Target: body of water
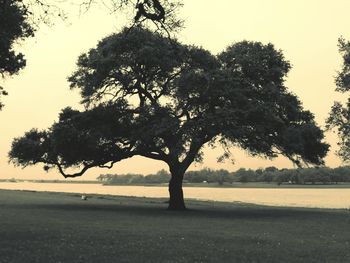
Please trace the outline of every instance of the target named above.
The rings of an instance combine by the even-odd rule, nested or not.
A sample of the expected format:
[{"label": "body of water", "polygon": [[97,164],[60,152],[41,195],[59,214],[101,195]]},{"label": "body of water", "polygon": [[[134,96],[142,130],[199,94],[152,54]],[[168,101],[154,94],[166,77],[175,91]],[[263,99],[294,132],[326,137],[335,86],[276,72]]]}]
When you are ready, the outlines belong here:
[{"label": "body of water", "polygon": [[[305,188],[293,189],[287,188],[280,189],[270,188],[219,188],[196,187],[184,187],[185,198],[204,200],[232,202],[241,202],[277,206],[306,207],[331,208],[350,208],[350,189],[325,189],[313,188],[315,189]],[[0,183],[0,189],[15,190],[29,190],[38,191],[61,192],[85,194],[93,194],[142,197],[160,197],[165,198],[169,196],[167,186],[104,186],[100,184],[85,184],[63,183],[35,183],[27,182],[9,183]]]}]

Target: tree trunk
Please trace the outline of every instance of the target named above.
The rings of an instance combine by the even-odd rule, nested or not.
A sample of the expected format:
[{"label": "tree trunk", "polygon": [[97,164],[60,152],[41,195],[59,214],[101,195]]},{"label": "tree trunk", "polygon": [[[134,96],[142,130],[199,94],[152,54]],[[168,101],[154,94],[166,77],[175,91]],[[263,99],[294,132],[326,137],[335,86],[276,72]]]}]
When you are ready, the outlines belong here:
[{"label": "tree trunk", "polygon": [[183,193],[182,184],[184,173],[185,172],[180,172],[177,168],[176,170],[172,169],[171,170],[171,178],[169,184],[169,192],[170,196],[168,210],[185,210],[186,208],[185,206]]}]

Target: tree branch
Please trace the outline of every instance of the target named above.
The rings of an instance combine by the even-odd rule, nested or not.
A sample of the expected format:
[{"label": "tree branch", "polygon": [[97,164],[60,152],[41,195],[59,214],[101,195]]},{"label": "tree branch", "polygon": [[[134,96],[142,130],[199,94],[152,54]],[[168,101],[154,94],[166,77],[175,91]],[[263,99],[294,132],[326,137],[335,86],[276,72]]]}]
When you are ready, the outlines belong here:
[{"label": "tree branch", "polygon": [[57,163],[54,164],[58,167],[58,169],[61,175],[63,175],[64,178],[73,178],[81,176],[89,169],[96,166],[95,164],[85,165],[84,165],[83,169],[79,172],[71,174],[69,174],[65,173],[65,172],[61,164],[57,162]]},{"label": "tree branch", "polygon": [[166,161],[167,157],[165,154],[163,154],[156,152],[158,153],[152,152],[143,152],[139,154],[141,156],[157,160]]},{"label": "tree branch", "polygon": [[[150,20],[155,21],[161,22],[165,20],[165,11],[163,7],[160,3],[159,0],[146,0],[142,2],[137,1],[139,2],[136,5],[137,12],[134,18],[134,22],[138,22],[142,16]],[[153,8],[153,12],[146,10],[149,8]]]},{"label": "tree branch", "polygon": [[213,137],[209,136],[206,136],[200,139],[193,139],[190,146],[190,149],[189,149],[185,158],[181,163],[186,170],[196,158],[196,156],[201,148],[205,143],[210,141]]}]

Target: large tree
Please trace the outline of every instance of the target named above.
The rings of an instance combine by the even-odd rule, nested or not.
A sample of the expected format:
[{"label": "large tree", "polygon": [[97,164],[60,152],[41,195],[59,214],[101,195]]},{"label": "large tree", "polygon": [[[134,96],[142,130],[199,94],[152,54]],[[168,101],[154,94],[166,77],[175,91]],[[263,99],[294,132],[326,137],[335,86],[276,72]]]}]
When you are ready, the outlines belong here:
[{"label": "large tree", "polygon": [[[339,146],[338,154],[342,159],[343,161],[348,162],[350,161],[350,98],[348,98],[346,103],[344,104],[340,102],[335,102],[332,108],[329,116],[327,120],[327,125],[329,129],[335,128],[337,130],[338,136],[340,140],[338,144]],[[342,69],[338,73],[335,80],[336,86],[337,86],[336,91],[343,93],[348,93],[350,90],[350,42],[342,38],[340,38],[338,42],[339,51],[342,57],[343,61]]]},{"label": "large tree", "polygon": [[[185,209],[182,182],[185,171],[195,161],[201,161],[204,145],[222,144],[226,150],[223,157],[230,156],[229,148],[236,146],[245,149],[252,155],[273,158],[281,154],[288,157],[296,164],[308,163],[320,165],[328,150],[328,145],[322,142],[324,134],[315,124],[313,115],[309,111],[305,111],[296,96],[290,93],[284,85],[284,80],[290,68],[290,64],[284,58],[282,52],[275,49],[272,44],[264,45],[258,42],[241,42],[231,45],[223,52],[216,56],[201,48],[186,45],[141,28],[135,28],[131,30],[126,29],[120,33],[111,35],[100,41],[97,47],[80,56],[77,63],[78,68],[69,78],[72,88],[80,90],[85,111],[79,111],[67,108],[60,113],[59,120],[52,127],[45,131],[31,130],[22,137],[14,139],[9,157],[14,164],[22,166],[44,163],[47,170],[56,167],[65,178],[81,176],[92,167],[111,167],[119,161],[136,155],[166,162],[171,173],[169,209]],[[81,168],[79,172],[69,174],[66,169],[73,168]]]}]

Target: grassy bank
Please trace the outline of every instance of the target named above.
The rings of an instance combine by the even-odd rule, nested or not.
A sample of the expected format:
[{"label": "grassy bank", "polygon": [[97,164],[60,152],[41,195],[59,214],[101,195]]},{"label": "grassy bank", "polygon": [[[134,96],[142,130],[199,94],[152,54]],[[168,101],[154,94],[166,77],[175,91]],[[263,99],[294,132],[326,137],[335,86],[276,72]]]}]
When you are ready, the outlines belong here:
[{"label": "grassy bank", "polygon": [[187,203],[190,210],[185,212],[174,212],[166,211],[165,200],[154,199],[93,196],[84,202],[78,195],[70,194],[27,192],[0,190],[0,262],[319,262],[347,262],[350,256],[350,212],[346,210],[334,210],[266,207],[254,205],[191,201]]}]

